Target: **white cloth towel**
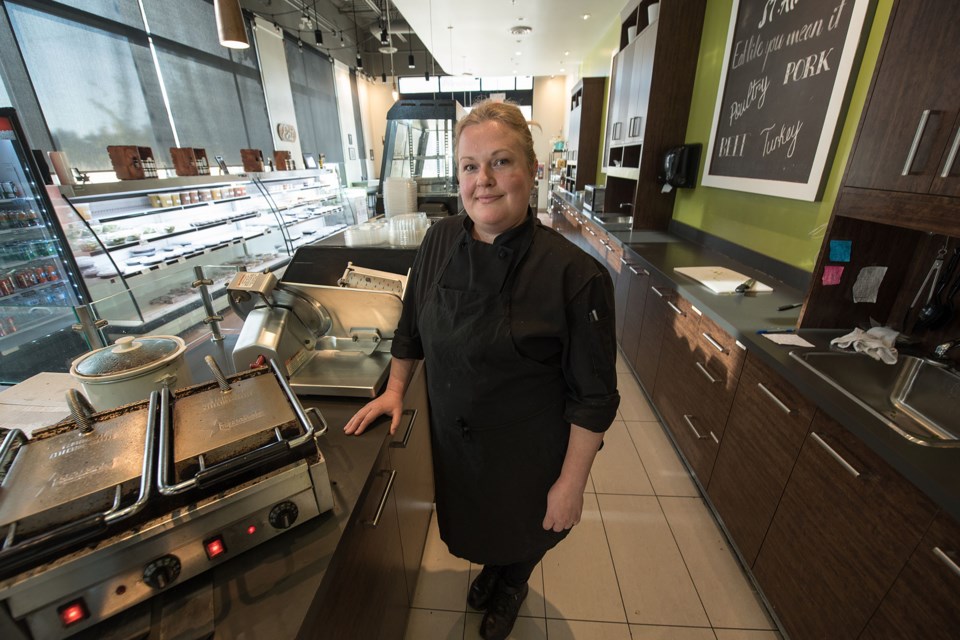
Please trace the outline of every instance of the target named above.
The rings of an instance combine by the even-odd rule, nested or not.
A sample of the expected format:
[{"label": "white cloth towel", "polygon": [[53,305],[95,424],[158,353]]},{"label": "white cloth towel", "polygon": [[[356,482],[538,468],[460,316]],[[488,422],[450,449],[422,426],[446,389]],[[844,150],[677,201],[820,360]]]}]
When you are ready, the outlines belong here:
[{"label": "white cloth towel", "polygon": [[865,354],[876,360],[892,365],[897,362],[898,354],[895,344],[899,332],[887,327],[875,327],[866,331],[856,328],[850,333],[832,340],[831,344],[844,349],[851,348],[856,352]]}]

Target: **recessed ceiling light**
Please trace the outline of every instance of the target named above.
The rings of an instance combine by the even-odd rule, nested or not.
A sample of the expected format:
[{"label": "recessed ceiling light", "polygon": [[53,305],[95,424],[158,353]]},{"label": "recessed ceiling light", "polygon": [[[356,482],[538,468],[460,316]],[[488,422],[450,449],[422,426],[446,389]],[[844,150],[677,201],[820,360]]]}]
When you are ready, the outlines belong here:
[{"label": "recessed ceiling light", "polygon": [[559,69],[560,73],[565,73],[565,68],[561,68]]},{"label": "recessed ceiling light", "polygon": [[587,13],[585,14],[583,14],[583,20],[588,20],[591,16],[591,14]]},{"label": "recessed ceiling light", "polygon": [[522,51],[519,50],[515,52],[515,55],[519,56],[522,55]]},{"label": "recessed ceiling light", "polygon": [[564,54],[566,56],[568,56],[570,53],[570,51],[565,51]]}]

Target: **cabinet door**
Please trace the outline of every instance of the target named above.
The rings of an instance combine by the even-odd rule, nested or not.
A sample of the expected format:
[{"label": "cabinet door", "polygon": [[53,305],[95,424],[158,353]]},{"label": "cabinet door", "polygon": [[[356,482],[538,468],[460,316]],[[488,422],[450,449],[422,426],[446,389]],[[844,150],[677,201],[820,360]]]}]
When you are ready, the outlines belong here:
[{"label": "cabinet door", "polygon": [[629,352],[625,352],[628,358],[632,358],[631,363],[641,383],[650,395],[654,392],[666,319],[667,308],[666,301],[674,295],[672,291],[661,284],[651,280],[643,312],[643,316],[636,354],[632,356]]},{"label": "cabinet door", "polygon": [[949,640],[955,638],[960,628],[960,609],[957,605],[957,598],[960,593],[960,526],[942,511],[936,518],[895,583],[887,594],[862,635],[860,640],[892,640],[904,638],[922,638],[926,640]]},{"label": "cabinet door", "polygon": [[318,593],[308,611],[298,637],[305,640],[315,638],[403,638],[409,611],[396,505],[393,492],[394,482],[387,447],[383,447],[365,493],[356,507],[355,516],[347,527]]},{"label": "cabinet door", "polygon": [[804,398],[795,388],[749,353],[739,383],[708,488],[708,493],[748,566],[753,565],[801,447],[815,411],[815,406]]},{"label": "cabinet door", "polygon": [[650,278],[649,272],[641,267],[629,263],[621,270],[620,279],[627,281],[627,290],[626,301],[622,323],[621,346],[623,352],[628,358],[637,352],[639,344],[643,322],[644,308],[648,297]]},{"label": "cabinet door", "polygon": [[817,412],[752,571],[791,638],[795,640],[829,638],[833,640],[856,639],[909,558],[932,519],[936,507],[928,499],[857,438],[827,416]]},{"label": "cabinet door", "polygon": [[414,375],[406,393],[402,420],[389,451],[391,466],[396,472],[394,491],[398,515],[408,598],[408,603],[412,604],[430,520],[434,498],[434,490],[428,407],[425,379],[425,368],[421,364]]},{"label": "cabinet door", "polygon": [[[846,179],[847,186],[918,193],[929,193],[936,177],[943,172],[947,156],[957,134],[954,124],[960,109],[960,75],[956,71],[956,60],[960,58],[960,4],[953,0],[929,0],[922,2],[902,1],[898,3],[889,28],[887,43],[864,116],[861,130]],[[937,180],[937,190],[942,192],[959,189],[954,185],[960,180],[955,169],[952,178]]]},{"label": "cabinet door", "polygon": [[649,101],[657,34],[659,22],[655,22],[647,27],[637,36],[633,64],[631,91],[631,97],[627,122],[627,143],[643,143]]}]

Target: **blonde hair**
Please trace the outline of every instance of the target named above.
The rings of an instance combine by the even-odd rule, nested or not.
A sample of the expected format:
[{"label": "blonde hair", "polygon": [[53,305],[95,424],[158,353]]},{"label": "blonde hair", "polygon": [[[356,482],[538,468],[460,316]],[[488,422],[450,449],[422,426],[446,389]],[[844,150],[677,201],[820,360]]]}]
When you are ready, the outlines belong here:
[{"label": "blonde hair", "polygon": [[532,171],[536,168],[538,164],[532,136],[529,125],[540,127],[536,122],[528,122],[516,104],[509,102],[500,102],[486,99],[475,104],[467,115],[458,121],[455,127],[455,148],[459,149],[459,141],[463,130],[469,126],[491,121],[498,122],[517,135],[524,153]]}]

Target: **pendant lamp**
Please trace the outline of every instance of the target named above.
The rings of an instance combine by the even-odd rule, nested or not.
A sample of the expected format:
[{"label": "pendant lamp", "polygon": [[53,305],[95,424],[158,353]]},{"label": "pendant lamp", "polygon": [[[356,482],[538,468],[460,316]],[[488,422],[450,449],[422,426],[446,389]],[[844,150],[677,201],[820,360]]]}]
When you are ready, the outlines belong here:
[{"label": "pendant lamp", "polygon": [[250,46],[245,27],[239,0],[214,0],[214,7],[219,41],[222,46],[235,49],[245,49]]}]

